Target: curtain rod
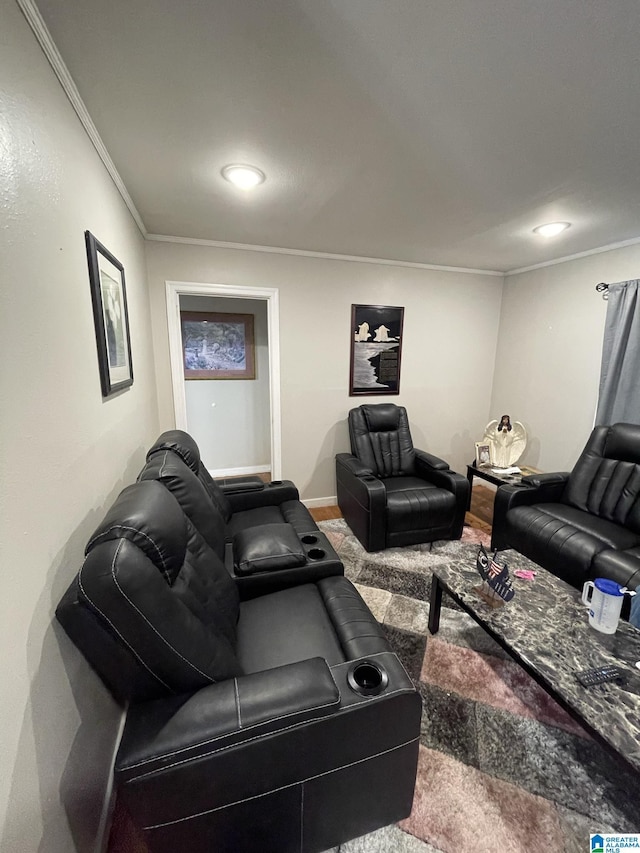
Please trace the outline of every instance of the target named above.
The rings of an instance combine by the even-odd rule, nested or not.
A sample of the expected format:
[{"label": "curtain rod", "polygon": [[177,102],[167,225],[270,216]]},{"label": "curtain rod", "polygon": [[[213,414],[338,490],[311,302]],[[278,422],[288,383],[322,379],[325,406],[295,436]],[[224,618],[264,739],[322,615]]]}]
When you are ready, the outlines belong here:
[{"label": "curtain rod", "polygon": [[609,284],[604,282],[600,282],[595,287],[596,291],[602,293],[602,298],[607,301],[608,295]]}]

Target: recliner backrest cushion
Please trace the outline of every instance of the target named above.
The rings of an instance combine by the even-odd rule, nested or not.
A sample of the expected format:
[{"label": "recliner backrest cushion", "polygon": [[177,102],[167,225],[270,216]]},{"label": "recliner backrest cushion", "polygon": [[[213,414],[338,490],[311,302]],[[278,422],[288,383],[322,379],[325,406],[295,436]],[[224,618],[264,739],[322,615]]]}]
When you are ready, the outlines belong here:
[{"label": "recliner backrest cushion", "polygon": [[178,455],[183,461],[196,475],[201,482],[207,493],[227,524],[232,514],[232,508],[226,496],[215,482],[202,462],[198,446],[192,436],[181,430],[170,430],[161,434],[147,454],[148,461],[154,454],[168,450]]},{"label": "recliner backrest cushion", "polygon": [[[115,502],[87,546],[87,556],[77,578],[79,604],[90,609],[116,642],[135,658],[156,683],[158,696],[195,690],[208,684],[240,674],[241,669],[235,654],[236,626],[239,610],[238,591],[224,566],[184,515],[172,494],[158,481],[142,481],[126,488]],[[138,699],[136,683],[118,685],[117,695]],[[83,651],[83,638],[72,637]],[[85,642],[92,643],[96,635],[90,635]],[[150,698],[147,684],[144,698]]]},{"label": "recliner backrest cushion", "polygon": [[415,454],[408,424],[406,408],[392,404],[363,405],[350,411],[348,418],[352,453],[375,474],[381,477],[387,477],[414,474]]},{"label": "recliner backrest cushion", "polygon": [[217,506],[213,504],[204,486],[191,468],[187,466],[181,457],[168,450],[163,450],[152,453],[138,477],[138,481],[159,480],[173,494],[185,514],[220,559],[224,560],[225,542],[228,538],[227,526]]},{"label": "recliner backrest cushion", "polygon": [[612,426],[601,426],[595,427],[570,476],[563,498],[565,502],[596,516],[617,523],[640,534],[640,426],[632,424],[616,424]]}]

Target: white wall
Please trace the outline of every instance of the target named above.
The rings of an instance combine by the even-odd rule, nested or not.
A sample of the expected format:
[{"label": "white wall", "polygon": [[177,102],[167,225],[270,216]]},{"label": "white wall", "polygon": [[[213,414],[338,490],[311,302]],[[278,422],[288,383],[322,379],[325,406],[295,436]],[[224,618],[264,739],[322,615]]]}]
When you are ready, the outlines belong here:
[{"label": "white wall", "polygon": [[[424,270],[151,241],[147,247],[161,424],[164,429],[172,426],[173,418],[166,325],[165,280],[279,288],[280,318],[283,476],[296,482],[304,499],[317,500],[335,495],[334,453],[350,449],[346,421],[348,410],[361,403],[391,401],[407,406],[415,445],[445,458],[460,472],[473,456],[479,427],[488,421],[502,288],[502,277]],[[348,390],[352,303],[405,306],[400,396],[349,398]]]},{"label": "white wall", "polygon": [[640,273],[640,245],[601,253],[505,278],[504,293],[491,411],[491,418],[507,413],[526,424],[529,436],[529,445],[522,461],[546,471],[571,470],[593,427],[598,391],[606,303],[594,289],[601,280],[610,283],[639,277]]},{"label": "white wall", "polygon": [[[54,620],[54,607],[81,564],[84,545],[118,491],[133,480],[158,429],[156,397],[143,240],[16,5],[10,0],[0,0],[0,365],[0,409],[2,444],[0,455],[0,540],[2,575],[0,646],[2,650],[1,699],[0,848],[4,853],[93,851],[111,758],[121,712]],[[135,383],[130,389],[104,402],[101,396],[83,230],[90,229],[125,265]]]},{"label": "white wall", "polygon": [[254,319],[255,380],[226,379],[222,380],[185,380],[187,428],[198,444],[203,462],[210,471],[222,473],[242,468],[242,473],[270,470],[271,452],[267,302],[259,300],[210,297],[180,296],[181,310],[219,313],[252,314]]}]

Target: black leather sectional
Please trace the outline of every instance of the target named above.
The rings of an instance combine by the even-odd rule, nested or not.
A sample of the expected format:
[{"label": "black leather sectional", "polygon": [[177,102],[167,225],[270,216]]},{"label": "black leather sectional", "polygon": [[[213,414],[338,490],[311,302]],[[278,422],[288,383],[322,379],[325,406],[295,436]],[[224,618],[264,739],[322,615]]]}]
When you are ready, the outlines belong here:
[{"label": "black leather sectional", "polygon": [[138,477],[139,481],[158,480],[174,495],[190,523],[226,565],[234,577],[242,597],[246,598],[345,572],[337,554],[300,500],[297,488],[291,481],[273,481],[267,484],[254,477],[243,481],[231,480],[221,485],[211,477],[201,460],[198,445],[185,431],[173,430],[162,434],[147,453],[147,462]]},{"label": "black leather sectional", "polygon": [[410,814],[417,762],[421,704],[417,691],[355,587],[343,575],[343,566],[300,502],[292,483],[266,487],[249,480],[240,491],[225,494],[201,468],[199,456],[187,434],[164,434],[153,447],[138,482],[123,490],[88,543],[84,564],[57,609],[58,619],[119,702],[128,703],[127,719],[114,770],[118,792],[153,853],[201,853],[322,851]]},{"label": "black leather sectional", "polygon": [[586,580],[598,577],[609,578],[633,590],[640,584],[640,425],[619,423],[611,426],[599,426],[594,429],[572,472],[551,473],[527,476],[519,486],[504,485],[497,490],[494,509],[492,548],[514,548],[580,590]]}]

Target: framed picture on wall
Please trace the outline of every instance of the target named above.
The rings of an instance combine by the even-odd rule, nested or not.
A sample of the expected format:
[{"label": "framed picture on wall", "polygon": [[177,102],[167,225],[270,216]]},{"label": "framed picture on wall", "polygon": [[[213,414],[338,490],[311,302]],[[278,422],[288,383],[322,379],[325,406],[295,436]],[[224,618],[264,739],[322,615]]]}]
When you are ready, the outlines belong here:
[{"label": "framed picture on wall", "polygon": [[378,305],[354,305],[352,306],[351,327],[351,346],[349,396],[380,395],[399,395],[404,308]]},{"label": "framed picture on wall", "polygon": [[181,311],[181,322],[184,374],[185,380],[198,379],[255,379],[254,318],[253,314],[240,314],[185,311]]},{"label": "framed picture on wall", "polygon": [[94,319],[101,384],[103,397],[107,397],[133,384],[133,376],[124,266],[87,230],[85,236]]}]

